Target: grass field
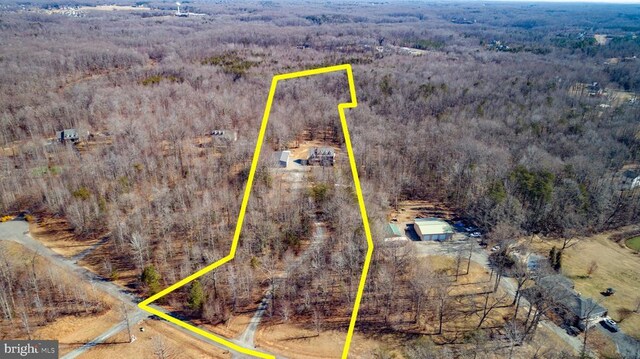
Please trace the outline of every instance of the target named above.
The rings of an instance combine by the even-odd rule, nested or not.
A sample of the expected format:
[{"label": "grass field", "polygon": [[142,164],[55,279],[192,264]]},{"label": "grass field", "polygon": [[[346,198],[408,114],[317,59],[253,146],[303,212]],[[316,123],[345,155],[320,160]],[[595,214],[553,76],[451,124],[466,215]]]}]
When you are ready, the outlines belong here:
[{"label": "grass field", "polygon": [[626,243],[627,247],[628,247],[636,251],[640,252],[640,236],[636,236],[627,240]]},{"label": "grass field", "polygon": [[[608,310],[610,316],[619,323],[624,332],[635,337],[640,337],[640,314],[633,312],[640,297],[640,258],[630,249],[608,239],[608,235],[603,234],[594,236],[580,241],[576,245],[565,250],[563,258],[563,273],[575,283],[575,290],[583,295],[598,301]],[[598,269],[589,277],[586,270],[592,262],[597,263]],[[614,288],[617,293],[607,298],[600,293],[610,287]]]}]

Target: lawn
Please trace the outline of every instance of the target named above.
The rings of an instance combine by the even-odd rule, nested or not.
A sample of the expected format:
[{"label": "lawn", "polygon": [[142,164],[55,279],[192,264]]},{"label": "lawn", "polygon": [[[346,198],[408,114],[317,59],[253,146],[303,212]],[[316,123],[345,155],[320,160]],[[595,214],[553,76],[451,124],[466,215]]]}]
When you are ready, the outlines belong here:
[{"label": "lawn", "polygon": [[[575,290],[585,296],[595,299],[608,309],[609,315],[618,322],[625,333],[640,338],[640,314],[633,312],[640,297],[640,258],[631,249],[609,240],[607,235],[598,235],[582,240],[566,250],[563,259],[563,273],[575,283]],[[606,297],[599,293],[609,287],[613,287],[616,291],[614,295]],[[587,269],[594,260],[598,267],[590,277],[587,274]]]},{"label": "lawn", "polygon": [[626,241],[626,245],[630,248],[636,251],[640,252],[640,236],[636,236],[636,237],[631,238]]}]

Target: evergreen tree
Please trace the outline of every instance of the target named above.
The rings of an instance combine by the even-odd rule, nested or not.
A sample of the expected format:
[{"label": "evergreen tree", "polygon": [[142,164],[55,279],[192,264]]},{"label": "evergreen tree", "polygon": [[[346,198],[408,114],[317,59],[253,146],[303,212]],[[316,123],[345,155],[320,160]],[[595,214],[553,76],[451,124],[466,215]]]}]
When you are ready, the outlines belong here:
[{"label": "evergreen tree", "polygon": [[192,310],[197,311],[201,310],[204,303],[204,299],[205,297],[203,289],[201,283],[196,279],[192,284],[189,292],[189,296],[188,300],[189,306]]},{"label": "evergreen tree", "polygon": [[160,291],[160,276],[153,265],[150,265],[145,267],[142,273],[141,277],[141,281],[146,284],[149,290],[149,294],[151,295],[155,294]]}]

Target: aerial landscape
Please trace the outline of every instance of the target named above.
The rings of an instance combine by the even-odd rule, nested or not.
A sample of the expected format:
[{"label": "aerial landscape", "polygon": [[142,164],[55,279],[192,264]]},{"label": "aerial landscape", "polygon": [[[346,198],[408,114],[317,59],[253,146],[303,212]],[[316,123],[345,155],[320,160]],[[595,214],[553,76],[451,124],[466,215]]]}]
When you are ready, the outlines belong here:
[{"label": "aerial landscape", "polygon": [[459,358],[640,358],[640,4],[479,1],[208,1],[1,0],[0,5],[0,358],[144,358],[360,358],[383,359]]}]

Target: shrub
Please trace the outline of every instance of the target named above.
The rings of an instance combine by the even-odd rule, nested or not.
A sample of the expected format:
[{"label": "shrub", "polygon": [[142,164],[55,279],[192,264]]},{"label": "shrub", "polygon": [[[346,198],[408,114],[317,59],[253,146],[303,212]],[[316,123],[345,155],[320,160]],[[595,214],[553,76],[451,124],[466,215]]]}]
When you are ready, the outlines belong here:
[{"label": "shrub", "polygon": [[89,189],[83,186],[72,192],[72,196],[77,199],[85,200],[89,199],[91,193],[90,193]]}]

